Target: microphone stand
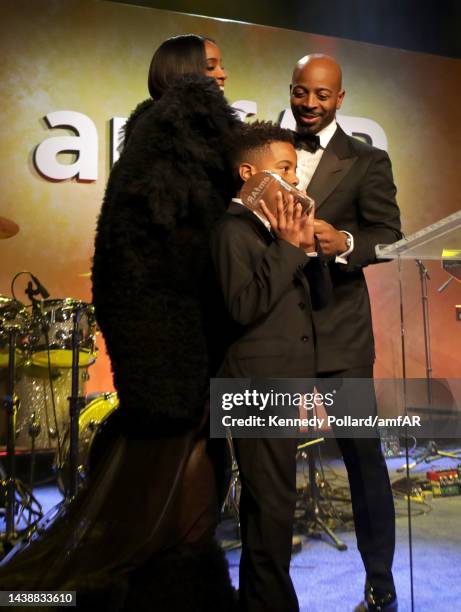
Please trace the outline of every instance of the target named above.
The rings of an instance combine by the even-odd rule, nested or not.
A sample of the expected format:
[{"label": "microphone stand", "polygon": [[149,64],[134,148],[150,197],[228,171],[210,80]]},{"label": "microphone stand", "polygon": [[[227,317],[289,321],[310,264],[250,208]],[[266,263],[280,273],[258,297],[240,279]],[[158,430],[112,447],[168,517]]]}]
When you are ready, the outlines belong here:
[{"label": "microphone stand", "polygon": [[[32,316],[38,320],[41,330],[47,334],[48,330],[48,325],[43,316],[42,302],[35,297],[39,295],[45,299],[50,296],[49,294],[36,277],[29,273],[34,282],[35,282],[36,288],[34,289],[30,280],[28,283],[25,292],[31,302],[32,308]],[[30,460],[29,483],[30,488],[32,491],[34,485],[35,459],[36,452],[35,445],[35,438],[39,435],[40,429],[40,424],[36,420],[34,411],[32,415],[32,419],[29,426],[28,432],[31,439],[31,453]]]},{"label": "microphone stand", "polygon": [[429,313],[428,290],[427,282],[430,278],[427,269],[421,260],[417,259],[416,263],[418,267],[420,275],[421,293],[421,299],[423,323],[425,358],[427,393],[427,397],[429,408],[431,407],[433,402],[432,383],[432,368],[431,351],[430,334]]},{"label": "microphone stand", "polygon": [[65,493],[65,498],[68,503],[77,495],[79,483],[79,449],[78,445],[79,439],[79,420],[80,410],[85,406],[85,398],[79,395],[79,348],[80,344],[79,331],[79,325],[83,311],[87,306],[79,305],[74,308],[73,317],[72,346],[72,374],[71,395],[69,399],[70,427],[69,478]]},{"label": "microphone stand", "polygon": [[[21,330],[19,325],[12,325],[8,330],[8,352],[9,356],[6,394],[3,399],[3,406],[7,414],[7,474],[2,475],[1,487],[5,492],[5,531],[2,535],[4,549],[7,553],[13,547],[18,536],[15,524],[15,514],[16,508],[21,506],[39,519],[42,515],[41,506],[27,487],[16,478],[15,448],[16,428],[16,415],[19,404],[19,398],[14,394],[16,344],[18,334]],[[16,499],[17,492],[20,496],[20,501]]]},{"label": "microphone stand", "polygon": [[15,443],[16,413],[19,401],[17,396],[14,393],[14,381],[15,355],[17,331],[17,326],[12,326],[9,330],[9,356],[7,382],[7,391],[3,401],[3,405],[7,415],[7,468],[8,476],[4,482],[2,483],[5,489],[5,518],[6,522],[5,535],[5,542],[10,545],[16,536],[14,522],[16,489],[15,468]]},{"label": "microphone stand", "polygon": [[342,551],[347,550],[347,545],[341,540],[338,537],[325,521],[325,514],[320,504],[320,498],[319,489],[317,483],[318,475],[318,471],[316,466],[314,445],[323,441],[323,438],[318,438],[310,441],[298,447],[298,451],[306,447],[306,454],[302,453],[307,459],[309,474],[309,488],[304,497],[304,501],[305,505],[302,517],[297,521],[300,526],[307,530],[308,535],[320,532],[324,532],[332,541],[337,550]]}]

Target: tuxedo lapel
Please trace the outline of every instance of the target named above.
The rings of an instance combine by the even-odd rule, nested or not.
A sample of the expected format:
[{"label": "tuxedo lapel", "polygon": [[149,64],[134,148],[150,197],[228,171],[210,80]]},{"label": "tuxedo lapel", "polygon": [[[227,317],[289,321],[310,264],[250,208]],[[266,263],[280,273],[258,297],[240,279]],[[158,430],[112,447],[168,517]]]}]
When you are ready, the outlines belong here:
[{"label": "tuxedo lapel", "polygon": [[327,146],[312,178],[306,190],[308,195],[314,199],[316,204],[317,210],[335,189],[339,183],[352,168],[357,158],[349,147],[348,138],[339,126]]},{"label": "tuxedo lapel", "polygon": [[258,219],[256,215],[245,206],[241,204],[235,202],[231,202],[226,212],[228,214],[235,216],[239,216],[245,218],[248,224],[249,224],[253,227],[255,231],[266,243],[270,244],[274,240],[274,236],[267,229],[261,220]]}]

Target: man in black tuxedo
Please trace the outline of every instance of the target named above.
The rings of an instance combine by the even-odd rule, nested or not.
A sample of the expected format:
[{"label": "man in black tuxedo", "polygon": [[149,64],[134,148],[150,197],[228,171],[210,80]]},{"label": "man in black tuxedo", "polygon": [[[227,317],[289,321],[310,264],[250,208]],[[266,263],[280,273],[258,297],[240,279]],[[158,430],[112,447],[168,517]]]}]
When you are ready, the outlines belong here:
[{"label": "man in black tuxedo", "polygon": [[[363,270],[366,265],[377,263],[374,246],[380,243],[392,243],[401,238],[400,219],[390,161],[387,153],[346,135],[336,123],[336,110],[340,108],[345,94],[342,84],[341,69],[333,58],[318,54],[305,56],[295,66],[290,88],[291,108],[297,124],[296,139],[299,184],[316,202],[315,234],[324,255],[331,258],[330,269],[333,285],[333,299],[325,309],[312,313],[317,342],[318,376],[322,378],[372,378],[375,353],[369,298]],[[358,546],[366,569],[365,601],[356,609],[392,612],[398,609],[391,567],[395,545],[395,517],[392,494],[387,470],[378,439],[339,439],[338,443],[348,472]]]},{"label": "man in black tuxedo", "polygon": [[[221,363],[217,376],[231,378],[311,378],[315,376],[315,341],[312,326],[312,308],[322,306],[329,297],[331,289],[327,264],[314,256],[313,215],[301,221],[301,207],[289,203],[285,213],[280,197],[275,215],[264,206],[262,211],[251,212],[237,196],[214,230],[211,242],[211,253],[219,284],[218,291],[220,302],[212,299],[208,322],[214,317],[216,333],[210,339],[225,348],[222,355],[215,347],[211,351],[213,361]],[[296,501],[296,438],[242,438],[233,440],[241,481],[240,515],[242,546],[240,566],[240,609],[244,612],[297,612],[299,607],[289,573],[294,512]],[[260,122],[243,128],[239,142],[241,149],[235,164],[242,184],[258,171],[271,170],[295,186],[298,181],[295,171],[297,158],[290,132],[270,123]]]}]

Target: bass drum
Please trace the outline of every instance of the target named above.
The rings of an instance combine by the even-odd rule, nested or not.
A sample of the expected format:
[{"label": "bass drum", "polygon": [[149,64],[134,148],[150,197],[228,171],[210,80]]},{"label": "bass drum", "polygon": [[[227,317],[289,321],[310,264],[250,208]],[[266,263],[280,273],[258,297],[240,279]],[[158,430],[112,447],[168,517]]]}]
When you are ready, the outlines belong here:
[{"label": "bass drum", "polygon": [[[119,402],[117,392],[101,394],[87,404],[80,414],[79,421],[78,466],[79,477],[82,482],[98,460],[103,448],[105,440],[108,435],[110,427],[110,422],[114,423],[114,418],[109,418],[119,408]],[[65,435],[61,451],[61,458],[56,453],[54,465],[57,472],[59,489],[64,493],[69,480],[70,458],[70,431],[68,430]]]},{"label": "bass drum", "polygon": [[[72,387],[72,371],[68,369],[54,369],[50,370],[30,364],[17,369],[15,390],[20,401],[16,421],[16,445],[21,448],[30,450],[55,451],[58,447],[58,440],[62,445],[64,436],[69,424],[69,399]],[[84,395],[88,374],[86,369],[80,368],[78,372],[79,395]]]},{"label": "bass drum", "polygon": [[[72,373],[70,369],[47,369],[32,365],[27,363],[15,369],[15,393],[19,401],[16,417],[15,430],[16,437],[15,442],[17,450],[28,453],[34,451],[54,453],[63,442],[64,435],[69,425],[69,398],[72,387]],[[1,402],[7,391],[8,375],[7,369],[0,367],[0,445],[6,445],[7,435],[7,413]],[[79,390],[79,395],[84,396],[88,376],[86,368],[79,368],[78,376]]]}]

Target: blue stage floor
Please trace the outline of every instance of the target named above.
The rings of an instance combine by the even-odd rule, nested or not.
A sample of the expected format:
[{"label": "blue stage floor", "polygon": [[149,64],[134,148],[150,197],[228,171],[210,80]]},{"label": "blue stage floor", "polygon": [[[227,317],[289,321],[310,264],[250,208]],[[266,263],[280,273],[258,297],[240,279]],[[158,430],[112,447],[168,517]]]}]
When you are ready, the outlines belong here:
[{"label": "blue stage floor", "polygon": [[[412,530],[413,536],[413,557],[415,612],[455,612],[461,609],[461,496],[445,498],[434,498],[422,504],[413,504]],[[356,545],[354,531],[337,529],[336,533],[349,546],[347,551],[337,551],[325,537],[317,538],[302,536],[303,541],[302,550],[292,557],[291,572],[300,603],[300,612],[345,612],[352,611],[361,598],[364,580],[363,566]],[[410,563],[407,508],[406,500],[402,498],[396,498],[397,520],[397,544],[394,565],[394,573],[399,599],[399,612],[411,612],[410,575]],[[325,460],[323,464],[327,481],[333,481],[335,487],[346,485],[344,466],[337,460]],[[46,512],[62,499],[56,486],[51,485],[34,490],[36,495]],[[226,552],[233,583],[237,588],[240,550],[236,549]],[[428,466],[425,462],[412,471],[413,475],[425,473],[428,468],[439,469],[458,464],[454,461],[444,460]],[[395,468],[404,464],[404,459],[387,460],[393,482],[402,476],[395,473]],[[229,537],[230,533],[235,534],[235,523],[229,520],[220,528],[219,535]],[[298,477],[303,478],[302,465]]]}]

